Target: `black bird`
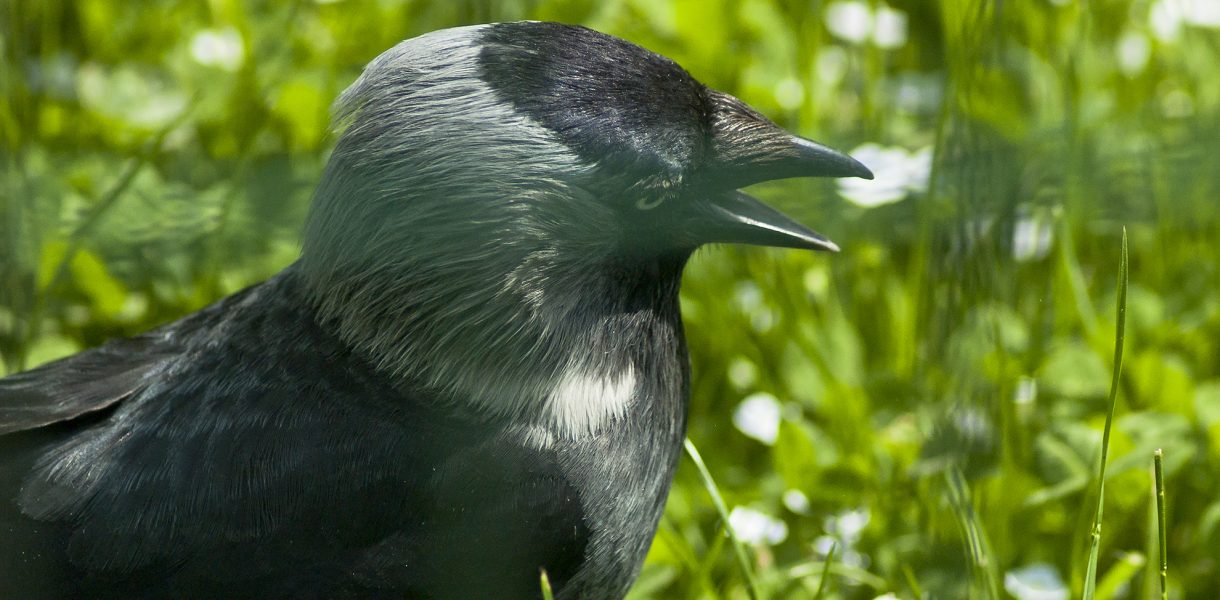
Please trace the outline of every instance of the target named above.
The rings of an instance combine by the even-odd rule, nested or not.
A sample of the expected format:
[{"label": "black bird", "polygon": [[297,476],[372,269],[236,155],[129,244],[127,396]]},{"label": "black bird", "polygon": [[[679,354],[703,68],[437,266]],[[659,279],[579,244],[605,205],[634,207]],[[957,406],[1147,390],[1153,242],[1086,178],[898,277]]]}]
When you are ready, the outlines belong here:
[{"label": "black bird", "polygon": [[679,274],[694,249],[705,243],[741,243],[834,251],[834,244],[737,190],[759,181],[800,176],[872,176],[864,165],[781,129],[737,99],[703,86],[674,62],[625,41],[579,27],[537,21],[453,28],[407,40],[375,59],[335,104],[339,123],[345,127],[316,191],[300,260],[275,277],[171,324],[0,380],[0,597],[258,597],[535,598],[540,569],[546,568],[560,598],[621,598],[637,574],[662,512],[686,427],[689,369],[678,305]]}]

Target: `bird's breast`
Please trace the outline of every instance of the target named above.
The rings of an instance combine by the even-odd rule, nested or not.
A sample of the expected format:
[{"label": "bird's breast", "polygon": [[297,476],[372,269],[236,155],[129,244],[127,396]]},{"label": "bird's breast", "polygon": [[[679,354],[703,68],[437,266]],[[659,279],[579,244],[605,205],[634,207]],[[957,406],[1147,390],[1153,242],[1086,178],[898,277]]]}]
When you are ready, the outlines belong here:
[{"label": "bird's breast", "polygon": [[567,367],[546,397],[543,420],[559,435],[566,438],[579,438],[595,434],[605,428],[612,427],[616,421],[623,420],[640,387],[634,366],[629,365],[609,372],[601,372],[584,365]]},{"label": "bird's breast", "polygon": [[674,344],[664,356],[654,355],[614,378],[579,388],[590,402],[601,405],[600,428],[577,438],[557,441],[553,448],[558,464],[578,494],[588,534],[584,562],[565,592],[564,597],[620,597],[638,573],[662,514],[685,434],[688,388],[688,372],[684,345]]}]

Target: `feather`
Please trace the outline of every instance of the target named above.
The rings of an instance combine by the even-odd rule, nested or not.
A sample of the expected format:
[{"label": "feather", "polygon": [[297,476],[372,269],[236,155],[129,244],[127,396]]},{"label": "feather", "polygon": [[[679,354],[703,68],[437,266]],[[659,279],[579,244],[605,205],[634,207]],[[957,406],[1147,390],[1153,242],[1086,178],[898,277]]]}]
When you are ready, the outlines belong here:
[{"label": "feather", "polygon": [[171,330],[162,329],[129,339],[117,339],[93,349],[0,379],[0,435],[24,431],[74,419],[115,405],[139,390],[146,378],[180,350]]}]

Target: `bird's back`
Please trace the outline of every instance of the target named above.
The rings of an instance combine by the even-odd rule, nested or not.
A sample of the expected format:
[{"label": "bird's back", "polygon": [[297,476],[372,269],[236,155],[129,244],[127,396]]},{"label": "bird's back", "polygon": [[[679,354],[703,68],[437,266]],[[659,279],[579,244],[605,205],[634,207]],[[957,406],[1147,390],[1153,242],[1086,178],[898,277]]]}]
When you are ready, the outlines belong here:
[{"label": "bird's back", "polygon": [[[315,321],[292,270],[134,342],[122,342],[0,381],[0,405],[7,433],[0,437],[0,533],[0,595],[31,597],[254,594],[301,596],[386,593],[395,597],[531,597],[536,594],[538,567],[546,567],[561,585],[584,565],[589,534],[583,499],[574,491],[566,462],[583,453],[539,450],[521,428],[457,418],[425,393],[394,386]],[[65,392],[89,399],[63,409]]]}]

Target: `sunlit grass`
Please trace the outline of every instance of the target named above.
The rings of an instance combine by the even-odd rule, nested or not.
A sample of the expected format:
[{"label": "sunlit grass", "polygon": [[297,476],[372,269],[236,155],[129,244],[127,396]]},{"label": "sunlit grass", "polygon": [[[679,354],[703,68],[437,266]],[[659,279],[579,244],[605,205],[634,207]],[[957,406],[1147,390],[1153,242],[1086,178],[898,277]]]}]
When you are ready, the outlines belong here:
[{"label": "sunlit grass", "polygon": [[1168,596],[1168,563],[1166,537],[1166,519],[1165,494],[1163,468],[1163,451],[1159,447],[1154,454],[1154,491],[1156,503],[1158,551],[1159,561],[1158,577],[1160,596],[1161,600],[1166,600]]},{"label": "sunlit grass", "polygon": [[823,600],[827,591],[831,573],[831,565],[833,564],[835,547],[836,546],[832,545],[826,556],[824,566],[819,579],[817,590],[814,596],[814,600]]},{"label": "sunlit grass", "polygon": [[754,600],[764,600],[764,596],[760,590],[754,571],[744,545],[738,537],[731,524],[729,511],[715,482],[697,449],[690,440],[686,439],[683,446],[697,469],[704,485],[722,521],[724,530],[732,542],[741,572],[748,582],[751,596]]},{"label": "sunlit grass", "polygon": [[[842,245],[838,255],[718,247],[697,253],[684,279],[683,300],[693,371],[690,434],[704,461],[682,461],[659,534],[633,600],[775,598],[1006,597],[1009,580],[1033,567],[1076,593],[1091,585],[1098,600],[1120,588],[1176,597],[1205,597],[1220,587],[1220,570],[1212,560],[1220,535],[1220,206],[1217,31],[1183,21],[1170,41],[1150,34],[1150,3],[905,3],[907,43],[895,49],[840,38],[826,24],[825,3],[572,1],[287,3],[264,7],[157,0],[136,4],[16,0],[0,12],[0,353],[9,367],[39,362],[173,319],[293,261],[301,219],[328,148],[325,103],[354,78],[365,61],[404,37],[451,25],[493,19],[539,18],[581,22],[655,48],[794,131],[848,151],[866,141],[907,152],[935,148],[926,188],[886,206],[862,207],[843,198],[833,180],[781,182],[751,190]],[[102,83],[110,94],[132,79],[200,100],[181,127],[146,127],[81,85]],[[231,28],[240,33],[245,62],[233,73],[197,63],[189,51],[198,32]],[[744,547],[727,522],[733,506],[757,507],[789,528],[782,542]],[[745,436],[731,418],[745,397],[766,393],[782,408],[773,443]],[[1119,224],[1128,226],[1130,285],[1112,286]],[[1161,447],[1154,528],[1147,497],[1147,456]],[[1142,44],[1151,52],[1142,70],[1116,60],[1116,52]],[[847,540],[840,526],[843,514],[868,515]],[[1128,353],[1120,371],[1114,334],[1124,327]],[[1166,522],[1165,486],[1173,487],[1173,520]],[[1127,306],[1112,323],[1110,306]]]},{"label": "sunlit grass", "polygon": [[1102,529],[1103,512],[1105,496],[1105,479],[1111,432],[1121,379],[1126,323],[1128,280],[1128,243],[1126,229],[1123,230],[1118,277],[1116,308],[1116,323],[1112,372],[1107,412],[1100,451],[1096,509],[1092,522],[1088,561],[1082,597],[1086,600],[1091,600],[1095,597],[1097,571]]},{"label": "sunlit grass", "polygon": [[554,600],[553,589],[546,571],[542,570],[540,574],[540,584],[543,600]]}]

